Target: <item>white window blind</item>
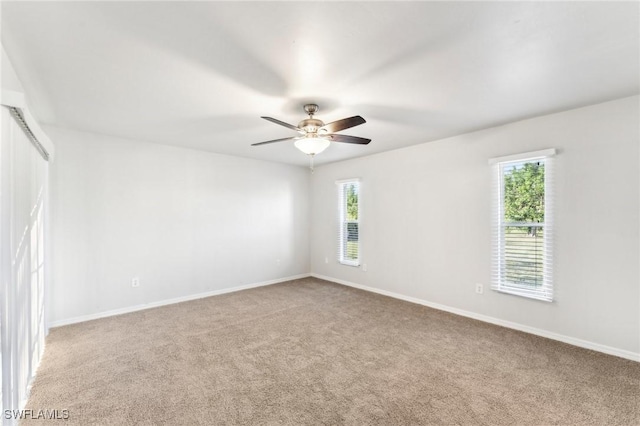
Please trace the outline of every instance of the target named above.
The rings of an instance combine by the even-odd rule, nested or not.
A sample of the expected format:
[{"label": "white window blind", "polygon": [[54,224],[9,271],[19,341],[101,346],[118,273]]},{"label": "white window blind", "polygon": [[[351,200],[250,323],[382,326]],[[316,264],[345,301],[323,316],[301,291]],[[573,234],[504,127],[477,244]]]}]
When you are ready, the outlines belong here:
[{"label": "white window blind", "polygon": [[498,291],[546,301],[553,301],[553,243],[553,158],[556,150],[545,150],[490,160],[494,168],[493,219],[492,288]]},{"label": "white window blind", "polygon": [[44,301],[45,289],[45,226],[48,177],[48,164],[34,140],[38,142],[16,109],[3,106],[1,110],[2,136],[0,146],[0,316],[1,368],[0,380],[3,420],[5,425],[14,425],[14,419],[5,417],[5,410],[17,410],[23,408],[28,396],[28,389],[35,373],[43,352],[45,335]]},{"label": "white window blind", "polygon": [[360,211],[359,207],[360,203],[360,182],[356,179],[351,179],[337,182],[339,189],[339,218],[338,255],[338,259],[340,263],[352,266],[359,266],[360,262],[360,221]]}]

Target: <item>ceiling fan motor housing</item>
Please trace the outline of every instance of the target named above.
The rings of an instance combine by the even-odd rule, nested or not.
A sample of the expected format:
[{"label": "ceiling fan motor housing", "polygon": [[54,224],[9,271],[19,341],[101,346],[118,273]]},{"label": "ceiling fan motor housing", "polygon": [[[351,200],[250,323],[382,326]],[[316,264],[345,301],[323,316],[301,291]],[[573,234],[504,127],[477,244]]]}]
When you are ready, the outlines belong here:
[{"label": "ceiling fan motor housing", "polygon": [[307,133],[317,133],[318,129],[325,125],[324,124],[322,120],[311,118],[308,119],[303,120],[298,124],[298,128],[302,129]]}]

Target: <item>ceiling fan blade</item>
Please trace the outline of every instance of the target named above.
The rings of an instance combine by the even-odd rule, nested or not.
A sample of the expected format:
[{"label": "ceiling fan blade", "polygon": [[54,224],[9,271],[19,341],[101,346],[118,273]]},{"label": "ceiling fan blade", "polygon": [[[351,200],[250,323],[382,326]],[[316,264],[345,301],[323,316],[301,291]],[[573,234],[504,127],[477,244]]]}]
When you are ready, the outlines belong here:
[{"label": "ceiling fan blade", "polygon": [[320,128],[320,130],[324,130],[329,133],[333,133],[353,127],[366,123],[365,119],[360,116],[354,116],[329,123]]},{"label": "ceiling fan blade", "polygon": [[291,140],[295,140],[298,138],[289,137],[288,138],[284,138],[273,140],[266,141],[252,144],[251,146],[256,146],[273,143],[278,142],[286,141]]},{"label": "ceiling fan blade", "polygon": [[260,118],[262,118],[266,120],[274,123],[288,128],[299,132],[303,132],[301,129],[295,126],[271,117],[264,117],[264,116]]},{"label": "ceiling fan blade", "polygon": [[369,144],[371,141],[371,139],[364,138],[338,134],[334,134],[329,136],[331,141],[334,142],[340,142],[356,144]]}]

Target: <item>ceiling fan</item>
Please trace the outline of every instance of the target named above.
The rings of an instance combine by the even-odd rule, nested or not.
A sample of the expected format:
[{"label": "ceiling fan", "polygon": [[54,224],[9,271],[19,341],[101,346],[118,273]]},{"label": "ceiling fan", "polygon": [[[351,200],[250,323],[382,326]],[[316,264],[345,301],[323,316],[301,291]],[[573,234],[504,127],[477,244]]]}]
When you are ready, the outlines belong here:
[{"label": "ceiling fan", "polygon": [[306,104],[303,109],[310,117],[303,120],[296,126],[284,122],[270,117],[260,117],[266,120],[299,132],[301,136],[284,138],[251,144],[256,146],[278,142],[289,141],[293,140],[295,145],[299,150],[308,155],[313,156],[322,152],[329,146],[331,142],[338,142],[367,145],[371,140],[370,139],[340,134],[335,133],[367,122],[360,116],[355,116],[336,121],[326,124],[322,121],[313,117],[319,108],[317,104]]}]

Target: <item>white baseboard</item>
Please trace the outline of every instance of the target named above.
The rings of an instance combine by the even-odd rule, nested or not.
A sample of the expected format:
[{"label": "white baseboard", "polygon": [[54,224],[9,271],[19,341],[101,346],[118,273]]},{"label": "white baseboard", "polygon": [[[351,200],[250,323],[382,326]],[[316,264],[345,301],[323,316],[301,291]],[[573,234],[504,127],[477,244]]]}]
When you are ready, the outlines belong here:
[{"label": "white baseboard", "polygon": [[472,312],[408,296],[355,283],[314,273],[310,273],[312,277],[363,290],[375,293],[440,310],[481,321],[493,324],[562,342],[576,346],[635,361],[640,362],[640,353],[633,352],[563,335],[541,329]]},{"label": "white baseboard", "polygon": [[204,298],[254,288],[265,286],[308,277],[311,275],[307,273],[287,277],[223,289],[217,290],[174,298],[145,304],[122,308],[86,315],[51,322],[48,326],[51,328],[83,322],[102,318],[124,314],[152,308]]}]

